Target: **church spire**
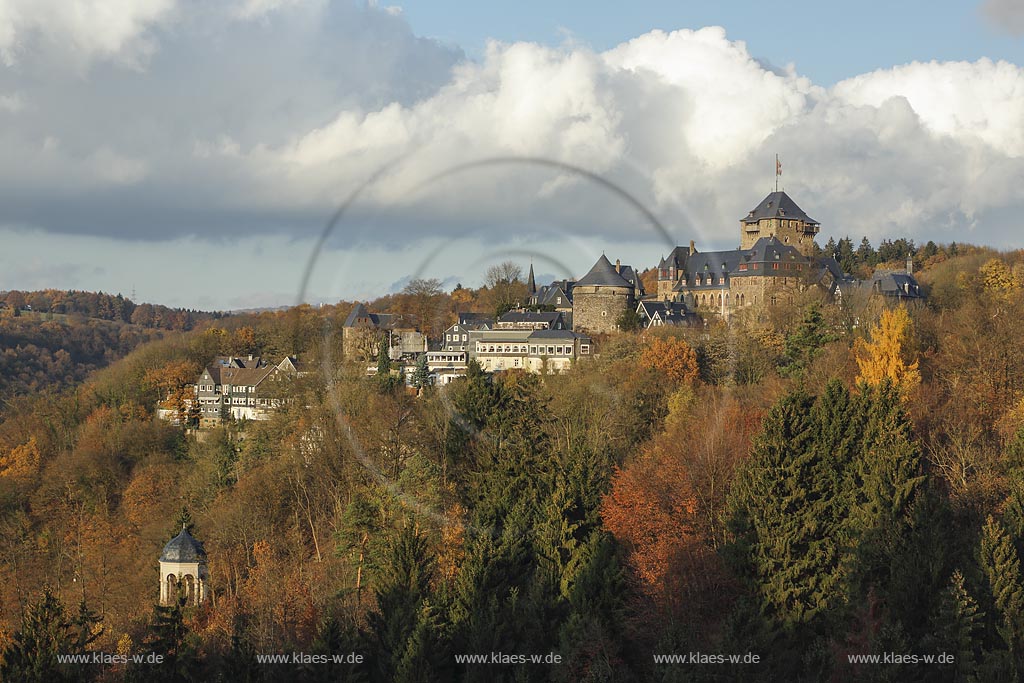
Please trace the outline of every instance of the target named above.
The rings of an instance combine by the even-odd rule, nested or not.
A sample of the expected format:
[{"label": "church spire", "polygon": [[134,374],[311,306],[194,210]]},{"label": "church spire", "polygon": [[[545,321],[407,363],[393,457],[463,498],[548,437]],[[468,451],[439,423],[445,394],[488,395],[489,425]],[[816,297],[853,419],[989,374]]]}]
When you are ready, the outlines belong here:
[{"label": "church spire", "polygon": [[536,286],[533,266],[531,261],[529,269],[528,279],[527,284],[527,294],[532,297],[536,294],[537,290]]}]

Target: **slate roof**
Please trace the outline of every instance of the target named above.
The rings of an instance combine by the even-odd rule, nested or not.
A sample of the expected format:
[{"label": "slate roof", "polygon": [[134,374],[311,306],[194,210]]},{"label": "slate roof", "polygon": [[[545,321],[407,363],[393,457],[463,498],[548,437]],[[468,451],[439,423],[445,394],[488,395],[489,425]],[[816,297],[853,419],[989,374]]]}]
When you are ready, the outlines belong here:
[{"label": "slate roof", "polygon": [[557,330],[545,329],[532,331],[527,338],[533,340],[563,340],[565,341],[578,339],[590,341],[588,336],[568,330]]},{"label": "slate roof", "polygon": [[673,266],[677,269],[683,269],[689,256],[689,247],[683,246],[677,246],[669,253],[668,257],[662,259],[659,264],[659,269],[666,269]]},{"label": "slate roof", "polygon": [[593,286],[620,287],[632,289],[634,285],[617,272],[614,265],[610,263],[606,256],[602,255],[590,270],[584,277],[577,281],[576,286]]},{"label": "slate roof", "polygon": [[345,321],[343,327],[350,328],[364,325],[368,325],[377,329],[398,329],[403,322],[407,322],[407,327],[412,328],[413,324],[407,320],[408,316],[402,314],[370,313],[363,303],[357,303],[350,312]]},{"label": "slate roof", "polygon": [[474,312],[459,312],[457,315],[458,322],[456,324],[466,327],[484,325],[488,325],[494,322],[494,318],[490,314]]},{"label": "slate roof", "polygon": [[557,323],[562,322],[563,318],[563,314],[556,311],[549,312],[525,311],[508,311],[501,316],[497,321],[499,325],[503,324],[508,324],[512,325],[526,323],[544,323],[550,328],[555,327]]},{"label": "slate roof", "polygon": [[696,314],[690,311],[685,303],[681,302],[657,301],[640,301],[636,311],[649,322],[657,318],[664,324],[688,324],[694,322],[697,318]]},{"label": "slate roof", "polygon": [[775,218],[798,219],[818,226],[819,222],[811,218],[783,191],[778,191],[771,193],[746,216],[740,220],[745,224],[757,223],[760,219]]},{"label": "slate roof", "polygon": [[219,373],[215,374],[211,368],[211,373],[214,377],[215,383],[220,384],[227,384],[235,386],[255,386],[262,382],[265,378],[276,370],[276,366],[269,365],[259,368],[235,368],[231,367],[223,368],[219,368]]},{"label": "slate roof", "polygon": [[924,298],[917,281],[911,274],[895,271],[880,271],[875,273],[870,281],[872,292],[895,298],[906,299],[913,299]]},{"label": "slate roof", "polygon": [[181,532],[166,544],[159,559],[160,562],[176,562],[181,563],[200,562],[206,559],[206,553],[202,543],[193,537],[184,527]]},{"label": "slate roof", "polygon": [[[536,297],[536,304],[542,306],[561,306],[565,307],[571,304],[572,300],[572,291],[577,281],[565,279],[567,280],[557,280],[548,285],[541,287]],[[558,297],[562,297],[563,301],[559,304]]]}]

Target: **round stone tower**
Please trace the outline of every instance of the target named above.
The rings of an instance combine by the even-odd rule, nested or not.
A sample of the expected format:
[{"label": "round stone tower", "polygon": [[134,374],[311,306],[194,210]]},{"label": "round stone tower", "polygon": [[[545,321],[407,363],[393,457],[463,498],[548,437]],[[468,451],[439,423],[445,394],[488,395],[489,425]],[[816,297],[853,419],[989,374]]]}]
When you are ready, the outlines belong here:
[{"label": "round stone tower", "polygon": [[184,591],[189,606],[199,605],[206,599],[208,576],[206,562],[206,553],[201,542],[195,539],[183,525],[181,532],[166,544],[159,560],[160,570],[160,605],[170,605],[177,597],[179,588]]},{"label": "round stone tower", "polygon": [[637,287],[621,275],[621,265],[612,265],[603,254],[586,275],[577,282],[573,289],[573,330],[596,334],[616,331],[618,327],[618,320],[624,312],[635,308]]}]

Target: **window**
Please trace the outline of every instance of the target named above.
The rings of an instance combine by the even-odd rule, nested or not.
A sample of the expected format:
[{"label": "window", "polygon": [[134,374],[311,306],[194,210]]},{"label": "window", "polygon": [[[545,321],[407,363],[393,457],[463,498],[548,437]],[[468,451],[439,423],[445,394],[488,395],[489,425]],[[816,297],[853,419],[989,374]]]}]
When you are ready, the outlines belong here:
[{"label": "window", "polygon": [[587,344],[582,344],[580,347],[580,351],[581,355],[589,354],[589,345]]},{"label": "window", "polygon": [[467,335],[465,334],[462,335],[462,340],[463,342],[467,341]]},{"label": "window", "polygon": [[601,317],[607,317],[607,311],[602,311],[601,315],[603,316]]},{"label": "window", "polygon": [[554,347],[552,346],[548,346],[547,349],[547,354],[550,355],[554,354]]},{"label": "window", "polygon": [[446,341],[450,342],[452,339],[452,335],[450,334],[446,334]]},{"label": "window", "polygon": [[530,347],[530,354],[532,355],[536,355],[537,353],[537,346],[533,345],[531,346]]},{"label": "window", "polygon": [[740,270],[738,271],[747,271],[748,267],[747,264],[740,264],[738,269]]},{"label": "window", "polygon": [[774,270],[778,270],[779,268],[779,264],[777,263],[773,263],[772,265],[772,269]]},{"label": "window", "polygon": [[557,297],[556,299],[556,303],[559,305],[562,304],[562,297]]}]

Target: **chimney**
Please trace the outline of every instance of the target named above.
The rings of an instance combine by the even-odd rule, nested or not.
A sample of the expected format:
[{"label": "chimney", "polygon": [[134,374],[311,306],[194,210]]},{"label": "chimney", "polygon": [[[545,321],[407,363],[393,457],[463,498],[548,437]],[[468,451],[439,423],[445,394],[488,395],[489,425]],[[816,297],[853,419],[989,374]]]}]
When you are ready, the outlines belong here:
[{"label": "chimney", "polygon": [[913,256],[908,255],[906,262],[906,273],[909,275],[913,274]]},{"label": "chimney", "polygon": [[620,273],[621,271],[621,264],[620,259],[616,259],[615,266],[616,273]]},{"label": "chimney", "polygon": [[689,245],[689,255],[694,255],[692,254],[696,253],[694,240],[690,240]]}]

